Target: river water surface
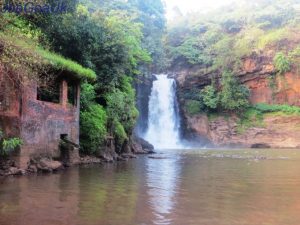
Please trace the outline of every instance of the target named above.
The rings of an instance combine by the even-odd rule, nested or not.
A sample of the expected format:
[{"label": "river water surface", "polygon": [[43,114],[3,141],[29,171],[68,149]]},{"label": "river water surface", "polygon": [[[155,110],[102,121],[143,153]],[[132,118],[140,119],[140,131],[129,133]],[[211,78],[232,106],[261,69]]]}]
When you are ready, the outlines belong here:
[{"label": "river water surface", "polygon": [[113,164],[72,168],[53,175],[35,175],[26,177],[6,178],[0,180],[0,225],[7,225],[150,225],[154,224],[163,225],[173,224],[178,225],[300,225],[300,162],[299,151],[293,150],[275,151],[277,156],[269,160],[236,159],[219,157],[205,158],[197,151],[166,151],[151,158],[143,156],[131,161]]}]

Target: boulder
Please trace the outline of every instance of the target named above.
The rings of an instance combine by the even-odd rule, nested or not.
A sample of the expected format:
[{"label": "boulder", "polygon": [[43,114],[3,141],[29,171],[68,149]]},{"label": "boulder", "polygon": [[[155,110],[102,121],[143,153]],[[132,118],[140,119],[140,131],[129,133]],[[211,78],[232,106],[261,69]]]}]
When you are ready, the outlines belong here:
[{"label": "boulder", "polygon": [[28,169],[27,170],[28,172],[33,173],[37,173],[38,171],[38,169],[36,165],[29,165]]},{"label": "boulder", "polygon": [[63,168],[63,164],[61,162],[48,159],[41,159],[37,164],[37,169],[42,171],[45,172],[50,172],[59,170]]},{"label": "boulder", "polygon": [[24,170],[14,167],[10,167],[12,168],[9,168],[7,175],[24,175],[26,172]]},{"label": "boulder", "polygon": [[150,154],[154,153],[154,146],[145,140],[139,137],[135,136],[134,135],[132,142],[132,152],[135,154]]},{"label": "boulder", "polygon": [[112,162],[116,160],[118,156],[116,152],[112,150],[108,149],[105,150],[101,151],[100,150],[99,157],[102,159],[106,162]]}]

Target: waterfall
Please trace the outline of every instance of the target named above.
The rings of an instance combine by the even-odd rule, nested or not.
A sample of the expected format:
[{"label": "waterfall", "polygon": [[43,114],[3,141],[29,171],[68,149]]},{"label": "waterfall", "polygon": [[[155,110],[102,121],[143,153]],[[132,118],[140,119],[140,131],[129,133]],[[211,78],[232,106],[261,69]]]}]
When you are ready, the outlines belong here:
[{"label": "waterfall", "polygon": [[180,125],[179,112],[177,103],[176,92],[176,84],[174,79],[169,78],[165,75],[156,75],[156,80],[154,81],[149,102],[149,108],[148,129],[146,133],[144,138],[152,144],[153,144],[156,149],[172,149],[181,148],[180,139]]}]

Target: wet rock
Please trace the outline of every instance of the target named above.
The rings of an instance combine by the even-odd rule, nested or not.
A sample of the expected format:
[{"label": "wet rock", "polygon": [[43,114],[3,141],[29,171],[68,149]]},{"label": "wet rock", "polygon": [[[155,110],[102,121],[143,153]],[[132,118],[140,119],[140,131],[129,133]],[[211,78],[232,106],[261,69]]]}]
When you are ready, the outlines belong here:
[{"label": "wet rock", "polygon": [[42,159],[38,162],[37,167],[37,169],[44,172],[50,172],[59,170],[63,168],[63,164],[61,162],[48,159]]},{"label": "wet rock", "polygon": [[80,160],[80,164],[98,164],[103,162],[100,158],[89,156],[84,156],[86,157],[81,157]]},{"label": "wet rock", "polygon": [[132,142],[132,152],[135,154],[150,154],[154,153],[154,146],[145,140],[139,137],[135,136],[134,135]]},{"label": "wet rock", "polygon": [[271,148],[271,146],[267,144],[263,143],[256,143],[258,144],[254,144],[250,147],[252,148],[257,149],[266,149]]},{"label": "wet rock", "polygon": [[129,159],[134,159],[138,157],[133,154],[127,153],[125,153],[121,155],[121,157]]},{"label": "wet rock", "polygon": [[38,167],[37,169],[36,165],[29,165],[28,169],[26,170],[30,173],[37,173],[38,171]]},{"label": "wet rock", "polygon": [[4,161],[0,161],[0,169],[5,171],[9,170],[9,168],[13,167],[17,167],[15,161],[13,160],[2,160]]},{"label": "wet rock", "polygon": [[116,160],[118,156],[116,152],[108,149],[107,149],[103,151],[100,151],[99,156],[102,159],[106,162],[112,162]]},{"label": "wet rock", "polygon": [[3,170],[0,170],[0,176],[5,176],[6,174],[7,173]]},{"label": "wet rock", "polygon": [[136,154],[145,154],[147,153],[143,150],[142,145],[136,142],[133,142],[132,145],[132,151]]},{"label": "wet rock", "polygon": [[26,172],[23,170],[16,167],[12,167],[10,168],[9,169],[7,175],[24,175]]},{"label": "wet rock", "polygon": [[128,161],[129,158],[121,157],[123,156],[118,156],[116,160],[119,161]]}]

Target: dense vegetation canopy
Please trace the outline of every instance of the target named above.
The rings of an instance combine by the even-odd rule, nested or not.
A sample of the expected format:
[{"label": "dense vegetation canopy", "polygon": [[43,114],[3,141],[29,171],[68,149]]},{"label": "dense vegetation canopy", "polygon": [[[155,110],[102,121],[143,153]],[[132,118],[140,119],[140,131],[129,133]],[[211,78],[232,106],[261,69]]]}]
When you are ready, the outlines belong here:
[{"label": "dense vegetation canopy", "polygon": [[228,112],[246,110],[250,105],[248,99],[250,94],[246,87],[240,84],[239,75],[243,73],[244,67],[244,59],[259,57],[271,58],[271,63],[275,66],[276,73],[270,75],[270,85],[275,90],[276,82],[276,76],[284,74],[292,70],[299,70],[300,16],[300,10],[299,1],[295,0],[263,0],[259,1],[237,1],[233,4],[229,6],[225,6],[219,9],[203,13],[199,12],[191,13],[184,16],[180,16],[169,24],[167,36],[165,41],[167,53],[168,65],[169,70],[174,71],[179,71],[183,69],[190,69],[191,73],[186,79],[193,79],[199,76],[198,80],[205,79],[209,76],[211,85],[200,88],[196,85],[188,90],[184,90],[181,97],[185,100],[185,109],[191,114],[195,114],[206,111],[215,112]]},{"label": "dense vegetation canopy", "polygon": [[[132,86],[135,79],[143,73],[149,73],[162,67],[160,58],[163,57],[162,38],[165,26],[164,7],[160,0],[151,1],[135,0],[126,1],[116,0],[86,0],[78,1],[66,0],[65,2],[68,7],[68,11],[60,14],[16,14],[9,12],[1,14],[0,36],[1,50],[6,54],[1,54],[0,64],[21,76],[25,74],[41,74],[51,67],[68,70],[83,77],[82,81],[80,122],[81,132],[81,149],[83,153],[98,153],[106,143],[108,139],[114,138],[118,152],[122,150],[131,137],[138,114],[135,104],[135,92]],[[9,1],[13,4],[23,3],[26,1]],[[52,0],[47,0],[46,3],[52,3]],[[45,59],[48,63],[49,67],[45,65]],[[9,37],[13,37],[12,41]]]}]

